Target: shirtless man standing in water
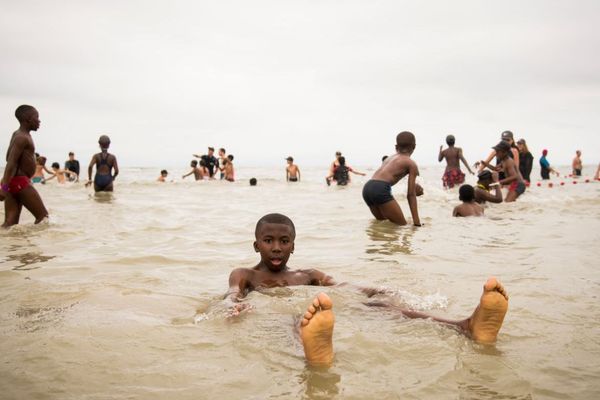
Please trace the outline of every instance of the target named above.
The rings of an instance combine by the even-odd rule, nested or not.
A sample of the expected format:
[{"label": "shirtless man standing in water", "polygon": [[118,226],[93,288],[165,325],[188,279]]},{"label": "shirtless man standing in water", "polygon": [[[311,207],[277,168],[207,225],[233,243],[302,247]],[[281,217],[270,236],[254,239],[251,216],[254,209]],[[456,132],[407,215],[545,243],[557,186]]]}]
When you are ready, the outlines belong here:
[{"label": "shirtless man standing in water", "polygon": [[[232,271],[229,278],[229,289],[225,297],[234,303],[230,314],[237,315],[251,307],[242,302],[246,295],[253,290],[300,285],[325,286],[337,285],[333,278],[322,272],[313,269],[299,270],[290,270],[286,264],[294,250],[295,232],[294,223],[286,216],[281,214],[267,214],[256,223],[254,249],[260,255],[261,261],[253,268],[239,268]],[[408,318],[430,319],[450,326],[481,343],[494,343],[508,308],[508,296],[502,284],[495,278],[489,278],[484,285],[480,302],[470,317],[460,320],[450,320],[436,317],[420,312],[400,307],[387,302],[378,301],[365,303],[369,306],[391,309]],[[312,365],[323,366],[330,366],[334,359],[333,340],[334,318],[333,309],[333,302],[327,294],[321,293],[314,298],[301,319],[298,327],[307,362]],[[382,292],[376,289],[358,288],[369,297]]]},{"label": "shirtless man standing in water", "polygon": [[6,158],[7,162],[1,184],[0,200],[4,199],[5,211],[5,220],[2,227],[6,228],[18,224],[23,206],[32,213],[35,218],[35,224],[40,223],[43,219],[48,217],[48,213],[39,194],[32,185],[30,179],[36,171],[35,148],[30,132],[38,130],[40,123],[38,111],[34,107],[27,105],[21,105],[15,110],[15,115],[20,124],[19,129],[13,133],[8,149]]}]

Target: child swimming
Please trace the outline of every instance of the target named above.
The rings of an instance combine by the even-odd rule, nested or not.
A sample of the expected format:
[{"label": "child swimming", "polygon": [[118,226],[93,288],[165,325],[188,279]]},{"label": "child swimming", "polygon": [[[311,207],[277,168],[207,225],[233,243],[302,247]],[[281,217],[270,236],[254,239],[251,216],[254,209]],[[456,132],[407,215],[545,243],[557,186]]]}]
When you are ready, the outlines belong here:
[{"label": "child swimming", "polygon": [[52,179],[56,178],[58,183],[63,184],[66,182],[67,176],[70,181],[73,180],[73,181],[77,179],[77,174],[71,171],[65,169],[61,169],[59,163],[55,161],[52,165],[53,174],[50,178],[46,179],[46,182]]},{"label": "child swimming", "polygon": [[463,185],[459,188],[459,198],[463,203],[455,207],[453,211],[453,216],[456,217],[481,216],[484,214],[484,210],[482,206],[478,204],[475,200],[475,191],[473,186],[467,184]]},{"label": "child swimming", "polygon": [[[238,268],[232,271],[229,277],[229,289],[224,298],[235,303],[231,310],[233,315],[237,315],[250,308],[248,304],[241,303],[249,292],[278,287],[303,285],[320,286],[352,286],[345,284],[338,284],[331,276],[314,269],[291,270],[286,264],[293,253],[296,234],[294,224],[287,216],[280,214],[268,214],[259,219],[255,228],[254,251],[261,254],[259,263],[254,268]],[[395,311],[408,318],[430,319],[451,326],[480,343],[493,343],[502,325],[508,306],[508,296],[503,286],[494,278],[489,278],[485,284],[479,304],[470,317],[460,320],[450,320],[439,318],[420,312],[400,307],[385,301],[365,303],[373,307],[384,307]],[[334,356],[333,345],[333,333],[334,325],[333,302],[327,294],[321,292],[311,302],[297,327],[299,332],[307,362],[312,365],[330,366]],[[381,290],[355,287],[369,297],[375,294],[384,294]]]}]

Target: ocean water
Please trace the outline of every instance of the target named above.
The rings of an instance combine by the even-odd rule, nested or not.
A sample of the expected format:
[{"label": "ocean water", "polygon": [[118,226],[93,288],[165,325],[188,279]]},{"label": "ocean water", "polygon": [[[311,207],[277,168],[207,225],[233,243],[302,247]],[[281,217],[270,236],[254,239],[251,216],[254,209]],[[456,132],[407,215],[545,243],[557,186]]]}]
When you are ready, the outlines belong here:
[{"label": "ocean water", "polygon": [[[158,184],[156,169],[123,169],[113,196],[96,196],[81,184],[49,184],[37,186],[51,214],[50,223],[33,227],[31,215],[24,210],[22,225],[0,232],[0,386],[2,399],[297,399],[396,399],[591,399],[600,397],[600,277],[598,245],[600,238],[600,183],[554,179],[554,188],[532,186],[516,203],[488,206],[484,218],[452,219],[452,209],[457,202],[457,191],[441,189],[441,167],[422,168],[425,195],[417,200],[424,228],[399,227],[373,220],[360,195],[366,177],[356,177],[350,187],[327,187],[324,182],[325,170],[305,169],[302,183],[286,184],[282,168],[239,169],[237,183],[180,181]],[[288,265],[293,268],[317,268],[341,281],[389,289],[392,301],[449,318],[466,318],[473,312],[487,276],[498,276],[510,294],[509,310],[495,346],[480,346],[450,328],[429,321],[404,319],[393,313],[363,306],[364,296],[347,288],[290,287],[250,293],[248,300],[255,309],[239,318],[227,318],[223,297],[232,268],[254,266],[259,258],[252,246],[256,220],[268,212],[281,212],[293,218],[297,229],[296,249]],[[320,290],[332,296],[336,316],[334,365],[327,371],[306,367],[293,322]],[[400,182],[393,191],[406,214],[405,186]],[[249,187],[247,181],[252,175],[259,179],[258,187]],[[173,171],[177,178],[185,171]]]}]

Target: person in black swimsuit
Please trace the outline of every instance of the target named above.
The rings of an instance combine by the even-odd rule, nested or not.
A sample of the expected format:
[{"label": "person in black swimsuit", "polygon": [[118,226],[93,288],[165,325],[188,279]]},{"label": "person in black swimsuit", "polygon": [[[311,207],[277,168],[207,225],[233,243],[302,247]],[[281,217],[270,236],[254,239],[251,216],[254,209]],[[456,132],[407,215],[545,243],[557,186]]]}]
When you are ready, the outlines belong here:
[{"label": "person in black swimsuit", "polygon": [[86,187],[92,184],[92,180],[91,178],[94,165],[96,166],[96,174],[93,181],[95,192],[113,192],[113,182],[119,172],[116,156],[107,152],[110,145],[110,139],[107,135],[102,135],[98,142],[102,151],[94,155],[91,160],[88,169],[88,182],[86,183]]}]

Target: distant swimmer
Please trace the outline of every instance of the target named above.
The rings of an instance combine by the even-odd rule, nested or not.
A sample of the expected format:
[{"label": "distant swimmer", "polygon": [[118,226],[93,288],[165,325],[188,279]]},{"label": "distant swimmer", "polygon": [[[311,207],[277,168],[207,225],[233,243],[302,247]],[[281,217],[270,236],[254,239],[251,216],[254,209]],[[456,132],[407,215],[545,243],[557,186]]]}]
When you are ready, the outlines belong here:
[{"label": "distant swimmer", "polygon": [[116,156],[107,152],[111,142],[107,135],[101,135],[98,142],[102,151],[93,156],[88,167],[88,181],[86,184],[87,187],[93,183],[91,178],[94,166],[96,166],[96,174],[93,182],[95,192],[112,192],[114,188],[113,183],[119,172]]},{"label": "distant swimmer", "polygon": [[290,156],[286,158],[287,163],[286,170],[286,181],[291,182],[296,182],[300,181],[300,172],[299,168],[295,163],[294,165],[294,161],[293,157]]},{"label": "distant swimmer", "polygon": [[233,162],[234,158],[233,154],[229,154],[226,160],[224,160],[224,175],[225,173],[224,179],[230,182],[234,182],[235,180],[235,170]]},{"label": "distant swimmer", "polygon": [[168,175],[168,171],[164,169],[160,171],[160,175],[157,179],[158,182],[166,182]]},{"label": "distant swimmer", "polygon": [[550,179],[550,173],[554,173],[558,176],[560,175],[558,171],[554,170],[547,159],[548,152],[547,148],[542,151],[542,156],[539,161],[541,169],[541,179],[546,180]]},{"label": "distant swimmer", "polygon": [[525,139],[520,139],[517,143],[517,147],[519,151],[519,169],[523,177],[527,182],[531,182],[530,175],[532,170],[534,157],[529,150]]},{"label": "distant swimmer", "polygon": [[398,134],[396,138],[396,153],[385,160],[382,166],[376,171],[371,179],[364,185],[362,194],[364,201],[369,207],[371,212],[376,219],[381,220],[388,220],[399,225],[406,225],[407,222],[399,205],[392,195],[392,186],[403,178],[408,174],[408,183],[407,198],[413,221],[414,226],[421,226],[417,204],[417,188],[416,179],[419,174],[418,166],[410,157],[416,146],[415,136],[410,132],[405,131]]},{"label": "distant swimmer", "polygon": [[224,179],[225,175],[224,170],[224,163],[225,159],[227,159],[226,149],[224,148],[220,148],[218,154],[219,157],[218,162],[218,168],[220,172],[220,180]]},{"label": "distant swimmer", "polygon": [[331,175],[326,178],[326,182],[330,185],[330,182],[335,181],[338,186],[344,186],[351,182],[351,178],[349,174],[352,173],[358,175],[365,176],[366,174],[358,171],[347,165],[345,157],[340,156],[338,160],[339,165],[334,169],[333,175]]},{"label": "distant swimmer", "polygon": [[201,180],[203,179],[203,175],[202,171],[198,167],[198,161],[196,160],[192,160],[190,164],[192,170],[188,173],[182,176],[182,180],[189,176],[193,174],[195,178],[196,181]]},{"label": "distant swimmer", "polygon": [[440,163],[445,157],[447,165],[442,179],[444,187],[451,189],[456,185],[464,183],[465,174],[460,170],[460,161],[462,161],[465,166],[472,175],[474,171],[472,171],[463,155],[461,147],[455,147],[455,137],[452,135],[447,135],[446,141],[448,148],[443,151],[443,146],[440,146],[438,160]]},{"label": "distant swimmer", "polygon": [[250,178],[249,182],[250,186],[256,186],[257,184],[257,179],[253,177],[254,178]]},{"label": "distant swimmer", "polygon": [[[360,287],[343,283],[339,284],[329,275],[314,269],[291,270],[286,264],[294,250],[296,232],[293,222],[287,217],[281,214],[267,214],[256,223],[254,248],[255,252],[260,253],[260,262],[254,268],[238,268],[232,271],[229,277],[229,288],[224,298],[232,303],[229,312],[231,317],[239,316],[252,307],[243,301],[252,290],[260,291],[271,288],[303,285],[349,287],[370,296],[387,294],[385,290]],[[470,317],[459,320],[443,319],[396,305],[386,299],[364,303],[368,306],[375,308],[384,308],[408,318],[432,320],[453,328],[480,343],[491,343],[495,342],[508,308],[508,296],[502,284],[496,278],[490,278],[486,282],[478,305]],[[333,334],[335,319],[332,300],[326,293],[319,293],[311,302],[296,328],[303,346],[306,360],[310,365],[330,367],[334,357]]]},{"label": "distant swimmer", "polygon": [[46,179],[46,182],[55,178],[59,184],[64,184],[68,178],[69,181],[75,181],[78,177],[74,172],[64,169],[60,169],[60,165],[57,161],[52,164],[53,175],[50,178]]},{"label": "distant swimmer", "polygon": [[0,181],[1,197],[4,201],[5,219],[2,227],[6,228],[18,224],[23,206],[34,215],[36,225],[48,217],[48,212],[40,196],[31,183],[30,179],[36,171],[35,146],[30,132],[37,131],[40,126],[39,113],[34,107],[27,105],[21,105],[15,110],[15,115],[20,125],[18,130],[13,133],[7,150],[6,163],[3,176]]},{"label": "distant swimmer", "polygon": [[456,217],[482,216],[484,214],[484,210],[482,206],[478,204],[475,200],[475,190],[472,185],[464,184],[459,189],[459,199],[462,203],[454,208],[453,212],[453,216]]},{"label": "distant swimmer", "polygon": [[208,154],[200,156],[194,153],[193,156],[202,160],[209,173],[210,178],[213,179],[217,169],[219,169],[219,162],[214,155],[214,147],[208,147]]},{"label": "distant swimmer", "polygon": [[328,174],[326,177],[326,181],[327,185],[331,185],[331,180],[334,175],[334,173],[337,168],[340,164],[339,163],[339,159],[342,155],[341,151],[336,151],[334,160],[331,164],[329,168]]},{"label": "distant swimmer", "polygon": [[[498,179],[498,173],[487,170],[483,170],[478,175],[478,181],[474,191],[474,200],[478,203],[483,204],[487,202],[494,203],[503,203],[502,193]],[[494,189],[494,195],[490,193],[492,186]]]},{"label": "distant swimmer", "polygon": [[76,178],[75,181],[79,181],[80,167],[79,161],[75,159],[75,156],[73,152],[69,152],[68,155],[69,159],[65,162],[64,169],[68,170],[74,173],[76,175],[71,175],[68,180],[71,180],[71,177]]},{"label": "distant swimmer", "polygon": [[498,182],[502,185],[509,185],[509,190],[504,201],[507,202],[514,202],[518,197],[524,193],[526,189],[526,185],[514,160],[508,155],[511,151],[511,147],[507,141],[500,141],[494,148],[499,166],[506,177]]},{"label": "distant swimmer", "polygon": [[581,158],[581,152],[582,151],[578,150],[576,151],[576,155],[574,158],[572,162],[572,172],[573,176],[578,177],[582,176],[582,172],[583,164]]},{"label": "distant swimmer", "polygon": [[45,178],[44,171],[50,174],[51,175],[54,173],[46,167],[46,163],[47,159],[43,156],[40,156],[36,158],[36,171],[32,178],[32,182],[35,183],[40,183],[44,184],[46,180]]}]

